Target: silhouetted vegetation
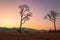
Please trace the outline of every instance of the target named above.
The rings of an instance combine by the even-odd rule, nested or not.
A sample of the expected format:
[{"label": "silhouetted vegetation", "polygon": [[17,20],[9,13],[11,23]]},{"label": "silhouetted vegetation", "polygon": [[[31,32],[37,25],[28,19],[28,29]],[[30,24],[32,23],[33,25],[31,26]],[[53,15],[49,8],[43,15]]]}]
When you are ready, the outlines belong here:
[{"label": "silhouetted vegetation", "polygon": [[24,4],[25,5],[19,5],[20,11],[20,17],[21,15],[20,24],[20,31],[21,33],[22,24],[23,24],[28,20],[29,20],[32,15],[31,16],[32,12],[31,14],[30,10],[28,6]]},{"label": "silhouetted vegetation", "polygon": [[44,18],[49,20],[54,23],[54,29],[55,31],[53,32],[56,32],[56,20],[59,15],[59,13],[52,10],[51,9],[50,13],[47,13],[47,14]]},{"label": "silhouetted vegetation", "polygon": [[60,33],[60,30],[55,30],[57,31],[53,30],[49,30],[48,32],[51,32]]}]

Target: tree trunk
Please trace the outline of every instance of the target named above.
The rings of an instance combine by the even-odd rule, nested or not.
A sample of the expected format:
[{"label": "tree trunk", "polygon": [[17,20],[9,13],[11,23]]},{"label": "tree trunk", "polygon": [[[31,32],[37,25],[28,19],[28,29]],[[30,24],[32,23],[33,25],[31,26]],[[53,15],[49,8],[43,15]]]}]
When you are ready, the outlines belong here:
[{"label": "tree trunk", "polygon": [[22,26],[22,22],[23,12],[23,8],[21,11],[21,15],[20,26],[20,32],[23,32],[21,30]]},{"label": "tree trunk", "polygon": [[20,31],[21,33],[22,23],[22,19],[20,22]]},{"label": "tree trunk", "polygon": [[20,25],[20,31],[21,33],[22,24],[22,20],[23,14],[21,14],[21,18]]},{"label": "tree trunk", "polygon": [[56,21],[54,19],[54,29],[56,33],[56,23],[55,25]]}]

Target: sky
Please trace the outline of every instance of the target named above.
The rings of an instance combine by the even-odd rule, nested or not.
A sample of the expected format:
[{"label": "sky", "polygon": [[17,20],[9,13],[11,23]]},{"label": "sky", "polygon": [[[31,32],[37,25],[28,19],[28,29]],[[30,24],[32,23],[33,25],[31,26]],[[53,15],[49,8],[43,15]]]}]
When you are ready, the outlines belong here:
[{"label": "sky", "polygon": [[[28,5],[30,9],[31,13],[32,11],[32,16],[29,20],[24,23],[26,24],[23,24],[23,29],[24,27],[29,28],[41,30],[47,30],[54,29],[53,24],[53,23],[48,20],[44,19],[44,16],[48,13],[49,13],[50,10],[53,10],[60,13],[60,0],[0,0],[0,27],[13,28],[19,28],[20,22],[20,16],[19,11],[20,13],[19,5],[24,4]],[[59,26],[60,22],[60,15],[58,18],[57,16],[57,20],[56,23],[57,29],[60,29],[60,24]]]}]

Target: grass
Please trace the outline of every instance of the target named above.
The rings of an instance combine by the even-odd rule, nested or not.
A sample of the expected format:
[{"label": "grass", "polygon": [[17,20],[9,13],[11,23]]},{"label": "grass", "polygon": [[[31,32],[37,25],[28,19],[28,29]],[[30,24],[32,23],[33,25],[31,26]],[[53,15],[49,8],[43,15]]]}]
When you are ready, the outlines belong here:
[{"label": "grass", "polygon": [[60,40],[60,33],[24,33],[12,32],[0,32],[0,40]]}]

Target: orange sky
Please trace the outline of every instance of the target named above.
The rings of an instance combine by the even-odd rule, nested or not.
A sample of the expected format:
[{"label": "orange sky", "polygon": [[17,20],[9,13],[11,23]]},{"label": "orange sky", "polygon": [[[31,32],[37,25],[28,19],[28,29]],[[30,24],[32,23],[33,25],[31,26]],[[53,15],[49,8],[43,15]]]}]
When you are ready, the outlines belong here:
[{"label": "orange sky", "polygon": [[[11,28],[16,27],[16,28],[19,27],[20,19],[19,8],[17,7],[21,4],[27,4],[30,8],[31,13],[32,11],[32,16],[29,21],[27,21],[24,25],[23,23],[23,27],[33,28],[34,29],[46,30],[49,29],[47,30],[52,29],[53,29],[53,23],[45,19],[42,18],[51,10],[51,9],[56,11],[59,12],[60,11],[59,7],[60,8],[59,4],[60,2],[59,0],[55,1],[57,0],[53,1],[55,0],[52,1],[52,0],[47,1],[49,0],[43,1],[45,0],[0,0],[0,26],[3,27]],[[59,29],[60,27],[59,28],[60,24],[59,26],[60,22],[60,20],[59,22],[60,18],[59,16],[56,23],[57,25],[57,29]],[[57,4],[58,4],[58,5],[57,6]]]}]

